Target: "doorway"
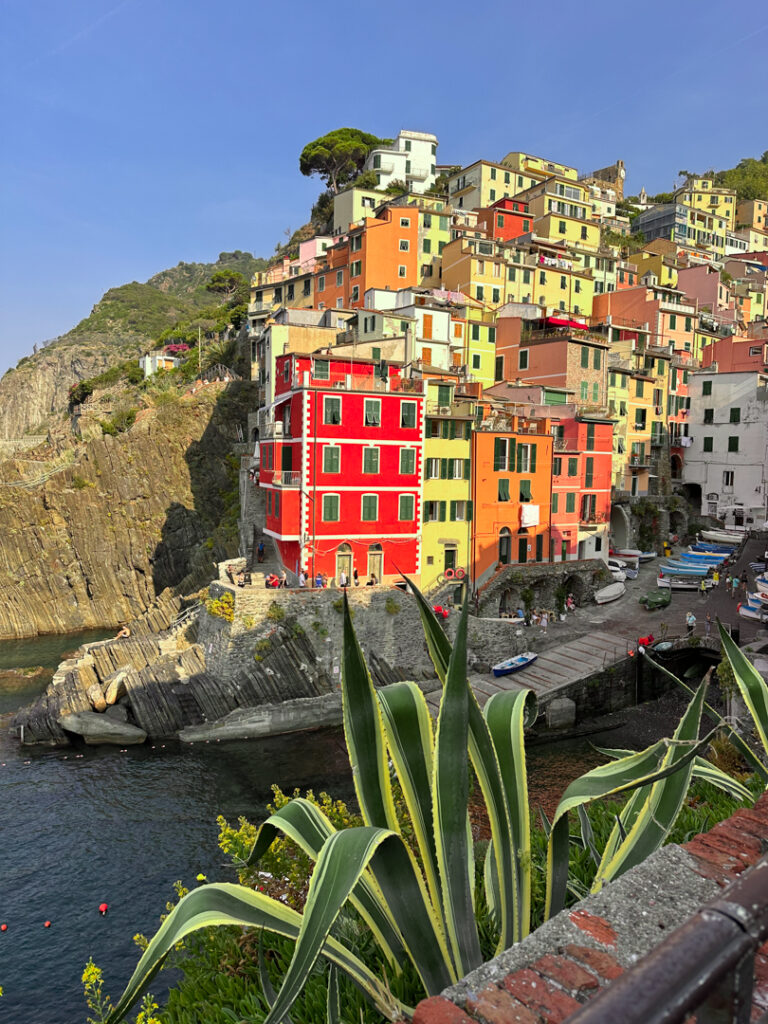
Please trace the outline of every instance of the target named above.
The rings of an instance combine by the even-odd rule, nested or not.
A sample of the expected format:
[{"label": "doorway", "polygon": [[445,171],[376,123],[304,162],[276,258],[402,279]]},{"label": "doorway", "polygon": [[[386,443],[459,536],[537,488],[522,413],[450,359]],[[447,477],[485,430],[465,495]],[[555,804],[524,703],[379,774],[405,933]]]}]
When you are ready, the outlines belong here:
[{"label": "doorway", "polygon": [[501,529],[499,536],[498,553],[498,562],[506,565],[511,563],[511,532],[507,527]]},{"label": "doorway", "polygon": [[518,562],[523,563],[527,562],[528,546],[527,537],[520,537],[518,543]]},{"label": "doorway", "polygon": [[342,572],[346,573],[347,581],[351,580],[353,567],[352,549],[350,545],[345,542],[337,549],[336,568],[336,580],[340,579]]},{"label": "doorway", "polygon": [[383,552],[381,544],[374,544],[369,546],[368,555],[368,576],[374,575],[378,583],[381,583],[383,572]]},{"label": "doorway", "polygon": [[456,561],[457,551],[455,547],[445,547],[444,552],[444,571],[451,570],[455,570],[456,566]]}]

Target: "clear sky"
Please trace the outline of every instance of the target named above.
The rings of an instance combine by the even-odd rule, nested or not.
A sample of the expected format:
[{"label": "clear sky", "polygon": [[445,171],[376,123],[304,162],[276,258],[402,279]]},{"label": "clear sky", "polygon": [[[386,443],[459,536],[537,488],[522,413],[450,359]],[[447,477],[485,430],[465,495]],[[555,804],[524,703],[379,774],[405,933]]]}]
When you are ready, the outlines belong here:
[{"label": "clear sky", "polygon": [[267,257],[284,235],[304,223],[321,183],[298,174],[298,155],[306,142],[336,127],[353,126],[387,137],[404,127],[438,134],[440,163],[466,163],[520,149],[590,170],[625,159],[629,192],[669,190],[678,171],[725,167],[768,149],[768,92],[765,74],[768,7],[760,0],[730,6],[700,0],[626,5],[602,0],[524,4],[510,0],[436,3],[294,0],[290,4],[240,0],[1,0],[0,5],[0,163],[2,179],[0,218],[0,373],[30,351],[34,343],[63,333],[88,313],[107,287],[140,280],[179,261],[213,261],[221,250],[243,249]]}]

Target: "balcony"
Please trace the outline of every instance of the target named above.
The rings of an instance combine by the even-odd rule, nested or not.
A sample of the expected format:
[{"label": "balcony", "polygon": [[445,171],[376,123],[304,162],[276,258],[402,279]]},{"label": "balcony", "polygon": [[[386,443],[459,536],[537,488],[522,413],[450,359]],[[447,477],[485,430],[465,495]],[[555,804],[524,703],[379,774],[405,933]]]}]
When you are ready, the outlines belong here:
[{"label": "balcony", "polygon": [[434,417],[465,418],[474,419],[475,413],[475,407],[474,403],[467,401],[459,401],[443,406],[435,402],[428,402],[426,405],[426,415]]},{"label": "balcony", "polygon": [[272,481],[273,485],[284,487],[299,487],[301,483],[301,471],[295,470],[278,470],[273,473]]},{"label": "balcony", "polygon": [[650,458],[647,454],[631,453],[629,461],[630,468],[637,469],[648,468],[650,465]]},{"label": "balcony", "polygon": [[311,377],[307,370],[302,375],[294,374],[292,381],[292,387],[296,389],[304,387],[327,390],[341,390],[349,392],[384,393],[405,393],[419,395],[424,394],[424,380],[407,378],[390,378],[383,380],[377,376],[359,376],[350,374],[346,375],[342,379],[328,380]]},{"label": "balcony", "polygon": [[590,526],[594,526],[606,523],[608,520],[608,516],[602,511],[585,514],[580,513],[579,522],[581,525]]}]

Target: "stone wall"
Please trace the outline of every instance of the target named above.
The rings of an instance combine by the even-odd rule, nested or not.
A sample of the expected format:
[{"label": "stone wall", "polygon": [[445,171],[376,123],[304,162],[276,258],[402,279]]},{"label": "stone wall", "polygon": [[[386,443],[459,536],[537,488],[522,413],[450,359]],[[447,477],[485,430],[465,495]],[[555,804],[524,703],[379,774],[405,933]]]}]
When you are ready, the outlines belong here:
[{"label": "stone wall", "polygon": [[556,610],[555,592],[561,585],[574,594],[577,605],[583,605],[591,602],[595,592],[612,582],[605,563],[598,558],[589,560],[502,566],[480,591],[479,609],[481,615],[497,615],[503,595],[507,593],[507,608],[513,611],[524,603],[520,595],[524,589],[529,588],[534,592],[533,606]]},{"label": "stone wall", "polygon": [[[235,595],[235,612],[232,624],[206,613],[201,616],[199,640],[205,650],[208,671],[218,677],[231,678],[245,661],[252,659],[256,644],[268,637],[280,622],[293,622],[300,626],[311,643],[321,666],[337,686],[340,681],[340,661],[342,646],[342,591],[337,589],[313,590],[286,589],[270,590],[254,587],[238,588],[220,582],[209,585],[212,598],[229,591]],[[348,590],[349,601],[359,642],[365,654],[376,661],[385,661],[401,678],[420,679],[434,676],[415,599],[410,595],[390,589],[361,587]]]}]

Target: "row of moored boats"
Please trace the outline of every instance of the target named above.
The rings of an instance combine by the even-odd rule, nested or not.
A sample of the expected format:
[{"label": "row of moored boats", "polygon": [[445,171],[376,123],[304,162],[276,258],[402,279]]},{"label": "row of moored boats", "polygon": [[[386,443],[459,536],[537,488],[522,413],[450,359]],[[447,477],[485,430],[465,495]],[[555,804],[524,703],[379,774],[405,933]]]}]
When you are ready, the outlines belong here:
[{"label": "row of moored boats", "polygon": [[713,574],[721,571],[730,560],[744,539],[743,535],[719,530],[710,530],[700,532],[698,541],[676,557],[670,558],[660,565],[657,586],[664,589],[707,591],[714,585]]}]

